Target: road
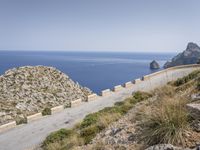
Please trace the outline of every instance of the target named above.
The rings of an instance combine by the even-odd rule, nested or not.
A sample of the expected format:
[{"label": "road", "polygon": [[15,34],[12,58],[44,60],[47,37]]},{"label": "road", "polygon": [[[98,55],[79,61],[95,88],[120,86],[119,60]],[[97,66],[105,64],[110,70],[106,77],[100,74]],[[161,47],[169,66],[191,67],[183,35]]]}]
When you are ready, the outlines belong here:
[{"label": "road", "polygon": [[126,97],[130,96],[132,92],[135,89],[131,88],[127,89],[127,88],[119,92],[112,93],[111,95],[104,97],[98,97],[96,100],[88,102],[84,102],[80,105],[76,107],[72,108],[68,108],[63,111],[58,113],[35,121],[27,124],[18,126],[15,128],[9,130],[2,133],[0,133],[0,150],[29,150],[34,149],[34,147],[40,144],[45,138],[48,134],[59,129],[64,128],[69,128],[71,127],[80,121],[88,114],[102,109],[105,107],[112,106],[115,102],[124,100]]}]

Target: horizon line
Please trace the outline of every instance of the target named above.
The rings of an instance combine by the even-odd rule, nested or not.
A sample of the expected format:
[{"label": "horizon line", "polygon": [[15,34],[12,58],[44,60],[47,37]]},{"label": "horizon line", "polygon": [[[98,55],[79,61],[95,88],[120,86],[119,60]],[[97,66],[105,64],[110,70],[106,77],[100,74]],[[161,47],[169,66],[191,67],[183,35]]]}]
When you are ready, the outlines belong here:
[{"label": "horizon line", "polygon": [[41,50],[37,49],[38,50],[27,50],[21,49],[23,50],[16,49],[18,50],[13,50],[9,49],[11,50],[5,49],[7,50],[0,49],[0,51],[15,51],[30,52],[40,52],[38,51],[45,52],[91,52],[96,53],[94,52],[101,53],[110,53],[108,52],[117,53],[179,53],[179,51],[166,51],[168,52],[164,51],[135,51],[127,50],[121,51],[107,50],[108,51],[104,50],[94,50],[96,51],[92,50],[94,51],[90,50],[43,50],[45,49]]}]

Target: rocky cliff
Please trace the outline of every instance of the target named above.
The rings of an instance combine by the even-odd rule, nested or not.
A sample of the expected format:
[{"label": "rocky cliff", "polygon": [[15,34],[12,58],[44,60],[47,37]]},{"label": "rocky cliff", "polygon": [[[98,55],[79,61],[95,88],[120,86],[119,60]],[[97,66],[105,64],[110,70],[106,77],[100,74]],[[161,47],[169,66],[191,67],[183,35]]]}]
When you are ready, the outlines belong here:
[{"label": "rocky cliff", "polygon": [[70,102],[79,98],[85,101],[88,94],[92,93],[88,88],[82,87],[77,83],[71,80],[67,75],[56,69],[52,67],[38,66],[26,66],[24,67],[16,68],[6,71],[4,75],[0,76],[0,125],[14,119],[19,116],[24,116],[38,112],[41,112],[44,108],[48,107],[50,108],[59,105],[63,104],[68,106]]},{"label": "rocky cliff", "polygon": [[180,65],[193,64],[197,63],[200,57],[200,48],[197,44],[190,42],[192,43],[188,43],[186,50],[181,53],[180,53],[172,59],[172,60],[165,63],[164,68],[167,68]]}]

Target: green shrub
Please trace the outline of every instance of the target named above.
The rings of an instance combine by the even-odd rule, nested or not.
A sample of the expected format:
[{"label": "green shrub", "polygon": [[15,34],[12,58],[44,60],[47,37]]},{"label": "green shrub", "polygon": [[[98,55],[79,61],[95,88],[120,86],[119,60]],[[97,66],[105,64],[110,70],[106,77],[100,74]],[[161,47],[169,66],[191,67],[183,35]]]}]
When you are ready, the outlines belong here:
[{"label": "green shrub", "polygon": [[95,113],[93,113],[86,116],[83,120],[80,125],[80,128],[84,128],[96,123],[98,119],[99,113],[97,112]]},{"label": "green shrub", "polygon": [[27,117],[17,117],[16,120],[16,124],[18,125],[23,124],[27,124]]},{"label": "green shrub", "polygon": [[174,83],[175,86],[180,86],[184,84],[197,77],[198,77],[198,76],[200,72],[199,70],[197,71],[195,71],[186,76],[182,78],[177,79]]},{"label": "green shrub", "polygon": [[69,137],[73,134],[74,134],[74,131],[72,130],[65,129],[61,129],[57,131],[52,133],[48,136],[46,138],[43,144],[46,145],[50,143],[54,143],[62,140]]},{"label": "green shrub", "polygon": [[45,110],[42,111],[42,115],[44,116],[47,115],[51,115],[51,109],[47,107],[43,109]]},{"label": "green shrub", "polygon": [[138,92],[133,93],[133,97],[136,102],[139,102],[149,98],[153,96],[152,95],[146,92],[142,92],[138,91]]},{"label": "green shrub", "polygon": [[101,131],[97,125],[93,125],[89,126],[81,130],[80,135],[84,140],[84,143],[87,144],[96,136],[96,134],[100,132]]},{"label": "green shrub", "polygon": [[123,101],[119,101],[121,102],[117,102],[113,105],[118,106],[124,105],[125,102]]},{"label": "green shrub", "polygon": [[111,107],[106,107],[98,112],[104,114],[102,113],[106,114],[105,113],[107,114],[110,113],[115,114],[113,113],[118,113],[123,114],[123,113],[120,106],[115,106]]}]

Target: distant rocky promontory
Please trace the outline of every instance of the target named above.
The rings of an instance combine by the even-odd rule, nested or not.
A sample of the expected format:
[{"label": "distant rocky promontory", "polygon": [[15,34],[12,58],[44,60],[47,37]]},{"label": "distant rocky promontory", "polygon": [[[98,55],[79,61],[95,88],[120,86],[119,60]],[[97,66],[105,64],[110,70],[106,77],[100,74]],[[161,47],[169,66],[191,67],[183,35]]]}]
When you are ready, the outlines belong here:
[{"label": "distant rocky promontory", "polygon": [[92,93],[89,89],[81,86],[73,81],[65,74],[55,68],[51,67],[41,66],[27,66],[11,69],[6,71],[4,75],[0,76],[0,124],[6,123],[17,118],[40,112],[45,108],[49,107],[50,108],[55,106],[62,105],[69,106],[70,102],[79,98],[86,101],[87,96]]},{"label": "distant rocky promontory", "polygon": [[159,63],[157,61],[153,60],[150,64],[150,69],[159,69],[160,67]]},{"label": "distant rocky promontory", "polygon": [[180,53],[176,56],[173,58],[172,59],[172,60],[167,62],[164,64],[164,68],[167,68],[180,65],[195,64],[198,62],[199,62],[200,54],[200,47],[195,43],[189,42],[191,43],[188,43],[186,50],[181,53]]}]

